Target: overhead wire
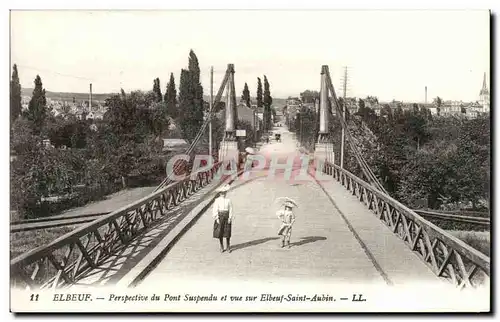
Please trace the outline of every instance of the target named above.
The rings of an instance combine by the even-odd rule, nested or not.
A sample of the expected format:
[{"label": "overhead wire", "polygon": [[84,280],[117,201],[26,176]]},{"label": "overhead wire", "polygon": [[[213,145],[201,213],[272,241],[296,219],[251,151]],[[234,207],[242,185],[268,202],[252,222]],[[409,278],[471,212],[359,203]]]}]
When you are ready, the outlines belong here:
[{"label": "overhead wire", "polygon": [[[193,152],[201,137],[204,133],[207,126],[212,119],[216,109],[214,107],[218,105],[222,96],[224,90],[226,86],[229,76],[229,70],[227,70],[218,92],[215,98],[210,111],[209,112],[207,117],[198,132],[196,136],[184,154],[189,156]],[[184,163],[177,163],[172,170],[167,176],[157,187],[154,191],[157,191],[162,188],[168,183],[169,183],[172,175],[173,174],[182,167],[184,166]]]}]

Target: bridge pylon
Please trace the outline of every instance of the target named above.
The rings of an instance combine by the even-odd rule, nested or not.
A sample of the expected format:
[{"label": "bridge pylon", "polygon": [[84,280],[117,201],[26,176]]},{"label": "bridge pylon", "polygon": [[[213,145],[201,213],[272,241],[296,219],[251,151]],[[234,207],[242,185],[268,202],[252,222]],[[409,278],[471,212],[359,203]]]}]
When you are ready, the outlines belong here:
[{"label": "bridge pylon", "polygon": [[333,144],[330,139],[329,130],[329,105],[328,90],[326,78],[329,73],[327,65],[323,65],[321,72],[321,85],[320,90],[319,113],[320,116],[319,121],[320,123],[318,139],[315,145],[315,149],[314,158],[321,161],[326,161],[333,164],[335,160],[334,155]]},{"label": "bridge pylon", "polygon": [[236,102],[234,78],[234,64],[228,64],[227,73],[228,76],[226,88],[226,99],[225,118],[225,132],[224,137],[220,145],[219,152],[219,161],[231,160],[232,159],[236,161],[238,160],[238,146],[236,138],[237,111],[236,106]]}]

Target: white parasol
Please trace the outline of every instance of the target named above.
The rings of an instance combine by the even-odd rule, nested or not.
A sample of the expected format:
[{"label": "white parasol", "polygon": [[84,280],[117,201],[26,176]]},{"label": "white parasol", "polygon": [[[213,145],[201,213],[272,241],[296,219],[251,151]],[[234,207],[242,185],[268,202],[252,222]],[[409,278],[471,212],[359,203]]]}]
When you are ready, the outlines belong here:
[{"label": "white parasol", "polygon": [[247,147],[246,149],[245,147],[245,151],[250,154],[255,154],[255,150],[251,147]]},{"label": "white parasol", "polygon": [[280,203],[283,205],[289,204],[291,207],[298,207],[298,206],[297,202],[292,199],[288,197],[280,197],[276,199],[275,202]]}]

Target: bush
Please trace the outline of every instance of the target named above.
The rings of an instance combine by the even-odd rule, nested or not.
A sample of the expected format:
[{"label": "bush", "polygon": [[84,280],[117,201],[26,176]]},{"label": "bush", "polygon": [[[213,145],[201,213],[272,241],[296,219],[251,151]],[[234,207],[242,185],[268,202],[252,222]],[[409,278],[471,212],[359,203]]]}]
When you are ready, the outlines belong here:
[{"label": "bush", "polygon": [[475,249],[479,251],[488,256],[490,256],[491,249],[490,232],[478,232],[470,231],[454,230],[450,230],[449,233],[450,233]]}]

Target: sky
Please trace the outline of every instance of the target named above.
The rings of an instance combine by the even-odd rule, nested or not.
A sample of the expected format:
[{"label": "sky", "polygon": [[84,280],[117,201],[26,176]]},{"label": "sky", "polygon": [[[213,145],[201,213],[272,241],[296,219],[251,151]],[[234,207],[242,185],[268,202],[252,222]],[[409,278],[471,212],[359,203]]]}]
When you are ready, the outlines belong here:
[{"label": "sky", "polygon": [[187,11],[11,11],[11,65],[17,64],[22,87],[32,88],[34,78],[40,74],[45,90],[61,92],[88,92],[90,82],[94,93],[118,92],[122,88],[128,92],[132,90],[152,90],[154,78],[159,77],[163,93],[172,72],[178,88],[181,68],[187,68],[189,51],[195,51],[200,64],[202,85],[207,96],[210,90],[210,66],[214,67],[214,96],[217,91],[229,62],[235,65],[235,85],[238,96],[247,82],[252,96],[256,95],[257,77],[267,76],[273,97],[297,96],[306,89],[319,91],[321,66],[328,65],[337,93],[341,93],[341,83],[344,67],[348,66],[348,87],[347,96],[356,97],[376,96],[382,101],[400,100],[408,102],[424,102],[426,85],[428,90],[428,102],[438,95],[446,100],[478,101],[485,71],[489,87],[490,53],[490,24],[488,11],[377,11],[373,10],[357,11],[274,11],[270,10],[238,11]]}]

